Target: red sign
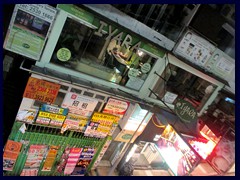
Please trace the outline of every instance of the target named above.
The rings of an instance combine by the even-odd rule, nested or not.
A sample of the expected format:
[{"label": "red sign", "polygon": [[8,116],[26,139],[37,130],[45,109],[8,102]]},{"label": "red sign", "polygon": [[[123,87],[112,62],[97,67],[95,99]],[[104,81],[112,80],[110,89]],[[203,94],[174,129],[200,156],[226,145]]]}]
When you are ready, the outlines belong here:
[{"label": "red sign", "polygon": [[60,85],[43,80],[31,77],[30,77],[26,86],[23,96],[24,97],[37,100],[42,102],[53,103],[54,103],[55,100],[57,96],[58,92],[60,88]]},{"label": "red sign", "polygon": [[21,149],[22,144],[20,142],[16,142],[11,140],[8,140],[4,150],[3,159],[3,170],[12,171],[16,162],[18,156]]}]

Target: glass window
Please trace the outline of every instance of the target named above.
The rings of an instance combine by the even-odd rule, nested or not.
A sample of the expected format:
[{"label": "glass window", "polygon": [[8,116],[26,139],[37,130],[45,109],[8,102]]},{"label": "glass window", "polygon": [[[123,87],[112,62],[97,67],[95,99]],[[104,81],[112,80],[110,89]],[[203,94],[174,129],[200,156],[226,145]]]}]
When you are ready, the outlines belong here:
[{"label": "glass window", "polygon": [[171,64],[170,66],[168,65],[164,72],[160,75],[158,74],[159,78],[154,88],[153,89],[153,93],[150,94],[150,97],[157,98],[157,97],[163,100],[168,103],[174,104],[175,103],[177,98],[181,98],[186,100],[190,102],[199,112],[213,92],[215,90],[216,86],[207,81],[196,76],[178,67]]},{"label": "glass window", "polygon": [[138,50],[131,48],[134,45],[132,44],[127,47],[126,43],[121,42],[123,44],[118,44],[116,40],[107,39],[107,34],[105,34],[101,37],[94,32],[97,31],[77,21],[67,17],[67,19],[61,33],[51,59],[51,63],[66,67],[89,75],[125,86],[137,90],[139,90],[150,72],[155,63],[157,59],[148,54],[146,51],[141,50],[141,48]]}]

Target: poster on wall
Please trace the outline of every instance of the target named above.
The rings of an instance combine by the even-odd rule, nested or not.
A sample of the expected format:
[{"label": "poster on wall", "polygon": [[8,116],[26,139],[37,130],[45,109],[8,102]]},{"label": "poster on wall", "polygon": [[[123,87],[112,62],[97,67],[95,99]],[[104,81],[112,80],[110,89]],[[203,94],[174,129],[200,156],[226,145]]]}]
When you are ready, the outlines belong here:
[{"label": "poster on wall", "polygon": [[16,4],[13,13],[8,30],[5,40],[4,44],[4,48],[8,50],[35,60],[39,60],[41,55],[49,33],[55,18],[57,11],[55,8],[50,6],[46,4]]},{"label": "poster on wall", "polygon": [[3,160],[3,170],[10,171],[12,171],[14,167],[20,151],[22,146],[22,143],[13,141],[12,140],[8,140],[6,144],[4,149]]},{"label": "poster on wall", "polygon": [[188,30],[183,37],[180,42],[176,47],[173,52],[188,60],[195,64],[202,66],[206,66],[205,65],[215,50],[217,48],[209,42],[199,36],[192,31]]},{"label": "poster on wall", "polygon": [[68,108],[70,113],[77,114],[86,117],[90,117],[92,114],[98,102],[96,99],[90,97],[84,96],[74,93],[69,92],[69,93],[66,94],[62,104],[61,106],[64,108]]},{"label": "poster on wall", "polygon": [[43,166],[42,171],[51,171],[54,163],[55,159],[56,158],[59,147],[60,146],[50,146],[50,149],[49,150]]},{"label": "poster on wall", "polygon": [[21,121],[27,123],[32,124],[34,121],[38,112],[38,110],[26,109],[22,109],[24,110],[19,110],[17,114],[16,119],[17,121]]},{"label": "poster on wall", "polygon": [[106,105],[103,110],[103,113],[107,113],[115,115],[120,117],[120,119],[122,118],[127,110],[130,103],[128,102],[123,101],[111,98],[109,98],[106,104]]},{"label": "poster on wall", "polygon": [[58,84],[39,79],[33,77],[29,77],[23,96],[23,97],[32,99],[37,100],[42,102],[51,103],[49,104],[54,103],[57,96],[58,92],[60,88],[60,84]]},{"label": "poster on wall", "polygon": [[84,132],[88,123],[89,119],[86,117],[75,114],[69,113],[68,114],[66,118],[62,127],[62,132],[66,131],[67,129],[72,130],[81,131],[79,132]]},{"label": "poster on wall", "polygon": [[90,164],[95,153],[95,149],[90,147],[84,147],[81,153],[80,158],[79,158],[75,167],[72,173],[71,174],[71,175],[76,176],[84,176],[89,165]]},{"label": "poster on wall", "polygon": [[21,176],[25,176],[29,175],[33,176],[37,176],[40,166],[44,157],[45,157],[48,150],[48,146],[44,145],[31,145],[28,151],[28,155],[25,163],[24,168],[21,174]]},{"label": "poster on wall", "polygon": [[114,115],[103,113],[94,112],[94,113],[84,133],[85,136],[88,136],[102,138],[106,137],[111,131],[113,124],[119,117]]},{"label": "poster on wall", "polygon": [[235,66],[235,60],[222,51],[218,49],[216,49],[216,50],[213,55],[212,55],[207,63],[206,62],[205,68],[210,72],[224,79],[225,79],[232,78],[230,77],[234,70]]},{"label": "poster on wall", "polygon": [[70,175],[73,171],[79,159],[80,155],[82,151],[82,148],[72,148],[71,147],[70,152],[68,156],[67,162],[64,170],[64,174],[66,175]]},{"label": "poster on wall", "polygon": [[129,106],[130,102],[123,101],[111,98],[109,98],[102,112],[105,113],[107,113],[115,115],[119,117],[120,118],[116,120],[113,124],[112,131],[111,129],[110,136],[113,133],[116,128],[118,124],[118,120],[119,122],[125,114]]},{"label": "poster on wall", "polygon": [[210,162],[211,165],[217,169],[217,172],[222,175],[223,174],[225,173],[234,165],[235,161],[235,132],[231,129],[230,128],[215,147],[212,152],[207,158],[207,161]]}]

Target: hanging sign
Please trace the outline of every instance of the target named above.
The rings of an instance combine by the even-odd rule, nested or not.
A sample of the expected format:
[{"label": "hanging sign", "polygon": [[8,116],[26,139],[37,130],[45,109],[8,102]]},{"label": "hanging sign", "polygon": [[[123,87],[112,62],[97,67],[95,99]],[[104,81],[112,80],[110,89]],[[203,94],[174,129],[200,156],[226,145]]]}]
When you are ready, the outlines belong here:
[{"label": "hanging sign", "polygon": [[17,53],[35,60],[39,60],[49,33],[56,15],[57,11],[55,8],[50,6],[46,4],[16,4],[13,13],[8,30],[5,40],[4,44],[4,48],[10,51]]},{"label": "hanging sign", "polygon": [[96,99],[85,96],[84,96],[74,93],[69,92],[69,93],[66,94],[62,104],[63,109],[64,108],[68,108],[70,113],[72,113],[80,115],[86,117],[90,117],[92,114],[98,102]]},{"label": "hanging sign", "polygon": [[3,170],[10,171],[12,171],[16,162],[18,156],[21,149],[22,144],[20,142],[16,142],[11,140],[8,140],[5,147],[3,157]]},{"label": "hanging sign", "polygon": [[23,97],[24,97],[37,100],[43,102],[50,103],[54,103],[55,100],[57,96],[60,86],[59,84],[53,83],[43,80],[31,77],[30,76],[24,92]]},{"label": "hanging sign", "polygon": [[182,99],[177,99],[177,101],[174,107],[174,109],[176,113],[180,119],[187,123],[191,123],[197,120],[197,111],[192,104]]}]

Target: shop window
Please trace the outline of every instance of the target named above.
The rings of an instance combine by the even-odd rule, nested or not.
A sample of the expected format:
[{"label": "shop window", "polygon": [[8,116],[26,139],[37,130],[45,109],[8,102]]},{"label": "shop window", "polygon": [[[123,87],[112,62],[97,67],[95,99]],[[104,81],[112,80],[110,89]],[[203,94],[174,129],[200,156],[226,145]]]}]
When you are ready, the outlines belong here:
[{"label": "shop window", "polygon": [[55,104],[60,106],[61,105],[66,94],[62,92],[58,92],[57,98],[56,99],[54,103]]},{"label": "shop window", "polygon": [[81,94],[82,90],[74,88],[71,88],[70,92],[77,93],[77,94]]},{"label": "shop window", "polygon": [[123,43],[123,40],[120,45],[115,40],[107,39],[107,34],[103,33],[102,37],[97,34],[95,30],[74,20],[68,17],[67,19],[61,33],[51,59],[51,63],[66,67],[86,74],[94,76],[98,78],[137,90],[139,90],[143,84],[155,63],[156,59],[140,48],[137,50],[130,47],[134,45],[133,44],[126,48],[127,45]]},{"label": "shop window", "polygon": [[97,106],[96,106],[94,111],[99,112],[101,109],[103,105],[103,102],[98,102]]},{"label": "shop window", "polygon": [[94,93],[88,92],[87,93],[86,91],[82,94],[86,96],[93,97],[94,95]]},{"label": "shop window", "polygon": [[[58,94],[54,103],[52,104],[60,106],[62,103],[65,96],[65,93],[61,92],[58,92]],[[33,107],[39,108],[42,104],[46,104],[47,103],[35,100],[33,104]]]},{"label": "shop window", "polygon": [[105,98],[105,96],[99,95],[98,94],[94,97],[97,99],[104,100]]},{"label": "shop window", "polygon": [[45,104],[43,102],[35,100],[33,104],[33,107],[37,107],[38,108],[43,104]]},{"label": "shop window", "polygon": [[69,87],[67,86],[61,85],[60,89],[63,90],[67,91]]},{"label": "shop window", "polygon": [[158,74],[159,78],[154,88],[153,89],[153,93],[149,96],[155,98],[159,98],[167,103],[173,104],[175,103],[177,98],[181,98],[186,100],[190,102],[199,112],[213,92],[216,87],[216,86],[207,81],[196,76],[178,67],[171,64],[170,66],[168,65],[164,72],[160,75]]}]

